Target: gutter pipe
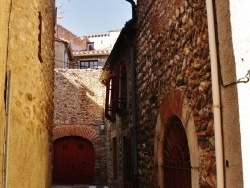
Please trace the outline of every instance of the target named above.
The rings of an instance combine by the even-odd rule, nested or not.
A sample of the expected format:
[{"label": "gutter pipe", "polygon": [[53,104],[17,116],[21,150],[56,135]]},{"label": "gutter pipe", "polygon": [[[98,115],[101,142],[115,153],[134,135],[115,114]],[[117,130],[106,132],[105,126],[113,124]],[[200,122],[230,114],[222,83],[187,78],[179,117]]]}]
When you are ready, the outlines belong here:
[{"label": "gutter pipe", "polygon": [[132,19],[133,21],[136,17],[136,5],[134,1],[132,0],[125,0],[130,3],[131,3],[132,7]]},{"label": "gutter pipe", "polygon": [[[125,40],[127,40],[130,47],[130,57],[131,77],[131,99],[132,105],[131,103],[132,123],[131,129],[132,135],[132,148],[133,162],[132,160],[133,168],[133,181],[132,186],[133,188],[137,188],[138,186],[138,150],[137,146],[138,142],[137,121],[136,110],[136,77],[135,58],[135,50],[133,46],[133,42],[129,36],[129,33],[125,33]],[[134,1],[132,0],[125,0],[132,4],[132,19],[128,21],[125,25],[125,29],[126,28],[129,30],[131,26],[129,25],[132,24],[136,19],[136,5]]]},{"label": "gutter pipe", "polygon": [[135,67],[134,48],[135,47],[131,47],[130,49],[131,73],[131,82],[132,88],[131,86],[132,103],[131,108],[132,106],[132,143],[133,167],[133,187],[136,188],[138,187],[138,161],[137,152],[138,154],[137,143],[138,137],[137,130],[137,126],[136,107],[136,84]]},{"label": "gutter pipe", "polygon": [[212,85],[214,116],[214,122],[215,144],[216,162],[217,184],[217,188],[224,188],[224,167],[223,156],[224,158],[223,151],[222,131],[221,110],[220,92],[219,81],[218,69],[217,56],[217,52],[216,43],[215,32],[214,19],[213,0],[206,0],[207,17],[208,23],[209,46],[210,53],[211,69]]},{"label": "gutter pipe", "polygon": [[68,42],[64,52],[64,68],[67,68],[66,56],[68,49],[69,51],[70,45],[71,44],[69,41],[69,44]]}]

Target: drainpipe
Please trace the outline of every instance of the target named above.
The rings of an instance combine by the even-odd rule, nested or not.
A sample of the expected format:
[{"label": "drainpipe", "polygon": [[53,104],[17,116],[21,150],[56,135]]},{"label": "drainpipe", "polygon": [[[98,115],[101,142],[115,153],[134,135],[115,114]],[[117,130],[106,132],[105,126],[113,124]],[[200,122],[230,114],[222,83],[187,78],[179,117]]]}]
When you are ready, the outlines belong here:
[{"label": "drainpipe", "polygon": [[70,45],[72,43],[68,42],[70,43],[67,43],[67,47],[65,48],[64,57],[64,68],[67,68],[66,56],[68,49],[69,51]]},{"label": "drainpipe", "polygon": [[[131,77],[131,99],[132,105],[131,103],[132,123],[131,129],[132,135],[132,148],[133,162],[132,160],[133,168],[133,188],[137,188],[138,186],[138,153],[137,144],[138,140],[137,125],[136,106],[136,79],[135,60],[135,50],[133,46],[133,41],[131,41],[131,40],[128,33],[126,33],[124,37],[128,37],[124,40],[127,40],[130,47],[130,57]],[[130,29],[130,24],[132,24],[136,19],[136,5],[134,1],[132,0],[125,0],[132,4],[132,19],[128,21],[125,25],[125,28]]]},{"label": "drainpipe", "polygon": [[134,51],[134,47],[132,47],[131,46],[130,51],[131,73],[131,83],[132,87],[131,90],[132,106],[131,104],[132,112],[132,142],[133,166],[133,187],[136,188],[138,187],[138,162],[137,153],[138,155],[137,142],[138,138],[137,131],[137,126],[136,107],[136,85],[135,64]]},{"label": "drainpipe", "polygon": [[217,188],[224,188],[224,171],[223,152],[222,129],[221,116],[221,106],[220,95],[219,78],[218,74],[217,53],[216,44],[215,31],[214,20],[213,1],[211,0],[206,0],[207,17],[208,23],[209,46],[210,52],[211,69],[212,85],[214,116],[214,122],[215,144],[216,161],[217,183]]},{"label": "drainpipe", "polygon": [[131,3],[132,7],[132,19],[135,19],[136,17],[136,5],[134,1],[132,0],[125,0],[130,3]]}]

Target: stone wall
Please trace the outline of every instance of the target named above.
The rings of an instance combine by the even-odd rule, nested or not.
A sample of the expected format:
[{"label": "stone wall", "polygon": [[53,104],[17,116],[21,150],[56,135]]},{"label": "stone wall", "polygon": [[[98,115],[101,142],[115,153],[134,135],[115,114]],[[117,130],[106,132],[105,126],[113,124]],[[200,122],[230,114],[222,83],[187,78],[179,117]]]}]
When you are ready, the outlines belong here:
[{"label": "stone wall", "polygon": [[95,170],[95,181],[98,183],[106,183],[106,168],[105,135],[99,135],[99,125],[104,123],[103,111],[105,92],[105,88],[99,80],[101,74],[101,70],[89,69],[55,69],[54,104],[55,108],[54,113],[54,117],[53,140],[66,136],[79,136],[87,139],[91,141],[94,147],[96,159]]},{"label": "stone wall", "polygon": [[[0,85],[1,95],[0,105],[1,113],[0,117],[1,131],[0,141],[1,147],[6,149],[4,155],[1,148],[1,163],[6,169],[1,171],[1,187],[50,187],[51,179],[51,131],[53,108],[52,98],[53,94],[53,44],[55,9],[55,2],[52,0],[43,1],[35,0],[31,3],[23,0],[19,1],[13,1],[5,0],[0,2],[1,35],[0,39],[1,43],[0,55],[1,61]],[[9,106],[8,117],[7,121],[2,117],[7,103]],[[8,134],[4,139],[3,134],[8,126]],[[10,91],[9,98],[6,98],[6,89]],[[5,81],[5,77],[10,70],[11,74],[7,76]],[[8,87],[4,84],[9,81]],[[40,23],[42,23],[42,27],[38,28]],[[39,55],[39,45],[41,53]],[[2,182],[4,178],[6,182]]]},{"label": "stone wall", "polygon": [[207,27],[206,11],[204,7],[191,8],[186,2],[177,0],[167,1],[160,0],[152,1],[138,1],[138,11],[137,56],[136,64],[137,70],[137,82],[139,141],[138,147],[139,151],[139,187],[156,187],[156,183],[154,179],[148,177],[155,177],[156,173],[154,163],[155,155],[149,155],[154,147],[155,131],[155,127],[160,106],[164,97],[173,90],[179,90],[183,94],[188,106],[191,110],[191,117],[194,123],[199,147],[199,181],[200,187],[215,187],[215,171],[214,138],[213,123],[212,100],[211,79]]},{"label": "stone wall", "polygon": [[55,69],[55,93],[54,102],[55,106],[54,119],[54,127],[61,124],[66,125],[89,124],[93,124],[97,125],[103,122],[103,114],[104,92],[104,87],[99,81],[100,74],[101,70],[88,69],[84,70],[78,69]]},{"label": "stone wall", "polygon": [[[117,64],[122,64],[124,69],[126,66],[126,76],[122,78],[125,82],[122,83],[127,83],[127,85],[121,85],[122,89],[120,88],[119,90],[127,91],[127,96],[122,96],[126,98],[126,107],[122,111],[121,115],[115,114],[115,120],[110,121],[106,119],[105,125],[106,123],[106,140],[107,166],[108,186],[115,188],[125,188],[130,187],[127,183],[132,183],[132,180],[126,182],[125,177],[128,176],[124,174],[125,168],[130,169],[128,170],[132,175],[132,170],[130,166],[125,166],[125,157],[124,151],[128,148],[124,148],[123,142],[124,136],[131,136],[131,78],[131,68],[130,47],[126,46],[126,48],[123,48],[122,55],[116,59],[114,67],[111,67],[111,75],[115,74],[112,71],[114,71]],[[116,147],[114,150],[114,140]],[[114,172],[118,175],[115,177]],[[127,155],[131,154],[131,150]],[[116,168],[113,168],[115,164]],[[116,158],[113,157],[116,156]]]}]

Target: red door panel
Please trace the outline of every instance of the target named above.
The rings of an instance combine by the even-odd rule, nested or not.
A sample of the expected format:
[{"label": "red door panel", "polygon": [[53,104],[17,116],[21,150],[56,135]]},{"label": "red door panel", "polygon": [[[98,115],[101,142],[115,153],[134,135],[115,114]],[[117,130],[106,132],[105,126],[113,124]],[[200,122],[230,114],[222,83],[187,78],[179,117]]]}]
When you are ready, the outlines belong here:
[{"label": "red door panel", "polygon": [[59,139],[54,142],[54,159],[53,174],[54,184],[76,184],[89,183],[93,183],[94,179],[94,167],[95,163],[94,156],[94,149],[92,143],[86,139],[79,137],[64,137]]}]

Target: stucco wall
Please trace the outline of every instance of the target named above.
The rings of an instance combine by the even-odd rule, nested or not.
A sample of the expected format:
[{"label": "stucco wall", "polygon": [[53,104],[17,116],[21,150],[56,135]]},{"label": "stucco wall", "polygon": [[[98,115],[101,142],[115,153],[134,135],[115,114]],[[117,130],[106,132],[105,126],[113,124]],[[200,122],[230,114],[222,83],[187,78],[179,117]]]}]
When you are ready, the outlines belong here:
[{"label": "stucco wall", "polygon": [[[0,2],[0,21],[1,19],[0,26],[1,33],[0,38],[0,45],[1,43],[0,52],[0,93],[1,91],[0,98],[0,147],[0,153],[1,159],[0,157],[0,162],[2,165],[3,158],[2,156],[4,155],[3,149],[4,137],[4,132],[6,123],[5,118],[5,102],[4,98],[5,86],[5,79],[6,67],[7,49],[8,37],[7,39],[8,33],[8,27],[9,9],[9,2],[8,0],[4,0]],[[0,174],[2,178],[2,166],[1,164],[0,169]],[[1,177],[0,183],[0,187],[3,187],[2,183],[2,179]]]},{"label": "stucco wall", "polygon": [[[250,2],[246,0],[239,2],[230,1],[231,22],[232,30],[232,36],[234,52],[236,65],[236,71],[237,79],[245,78],[243,79],[246,80],[250,78],[250,54],[249,50],[250,42],[250,29],[248,25],[250,21],[250,16],[249,12]],[[250,128],[249,126],[250,118],[249,114],[250,110],[250,100],[247,93],[250,93],[250,84],[249,80],[247,83],[238,84],[237,87],[239,106],[239,116],[241,139],[242,160],[243,180],[244,187],[250,187],[250,167],[249,169],[250,163],[250,136],[249,138],[250,132]]]},{"label": "stucco wall", "polygon": [[[8,125],[9,131],[7,153],[8,160],[2,163],[7,166],[6,175],[6,187],[50,187],[50,154],[51,145],[50,136],[52,121],[53,106],[52,102],[53,88],[53,42],[52,42],[54,31],[54,0],[42,1],[35,0],[31,2],[23,0],[21,1],[12,1],[11,11],[7,8],[10,1],[1,1],[1,21],[0,25],[1,31],[1,49],[0,53],[1,63],[1,82],[0,86],[2,95],[1,99],[3,99],[3,85],[5,72],[6,47],[8,42],[7,71],[11,71],[10,98],[10,109]],[[38,35],[39,31],[38,27],[39,23],[38,14],[40,10],[42,17],[42,33],[41,48],[43,63],[38,60]],[[9,37],[8,39],[7,21],[9,17],[10,12]],[[0,117],[1,123],[1,127],[5,125],[1,114]],[[3,112],[3,100],[0,103],[1,113]],[[3,138],[1,134],[1,150],[3,145],[2,142]]]},{"label": "stucco wall", "polygon": [[[221,91],[223,122],[223,130],[225,166],[225,187],[250,187],[249,174],[250,174],[249,167],[250,156],[249,153],[249,136],[250,132],[249,125],[249,106],[250,102],[247,94],[250,90],[249,83],[235,83],[237,80],[245,77],[250,68],[249,37],[250,32],[248,24],[250,20],[248,8],[250,5],[248,0],[238,2],[221,0],[223,1],[216,1],[216,12],[218,36],[218,46],[219,64],[221,68],[221,82],[222,84]],[[246,78],[242,80],[246,82]]]},{"label": "stucco wall", "polygon": [[67,63],[68,59],[68,55],[69,54],[65,53],[65,47],[66,49],[65,45],[67,45],[63,42],[61,42],[55,41],[55,68],[63,68],[67,65],[64,64]]}]

